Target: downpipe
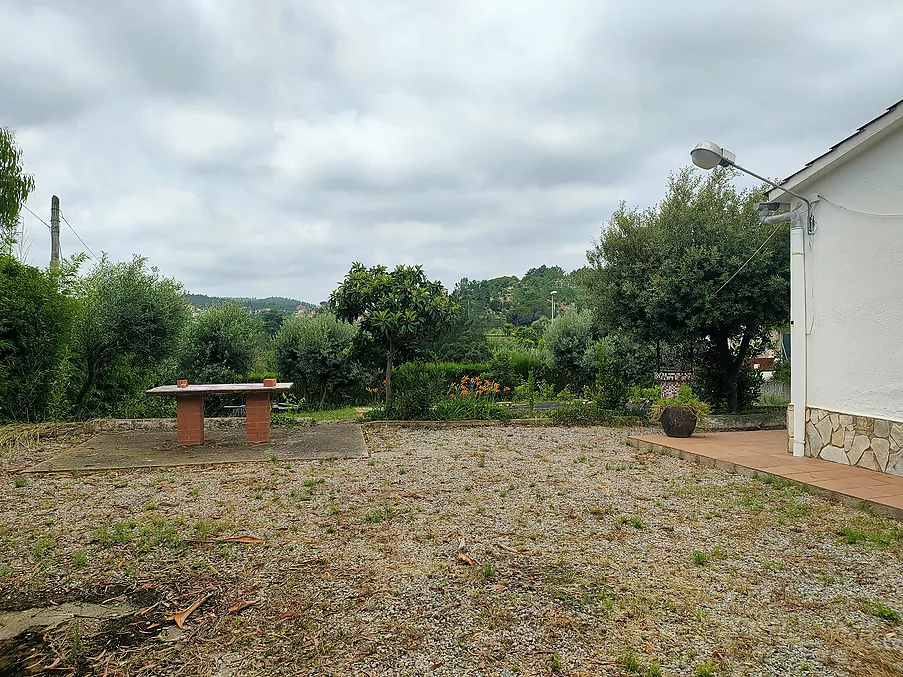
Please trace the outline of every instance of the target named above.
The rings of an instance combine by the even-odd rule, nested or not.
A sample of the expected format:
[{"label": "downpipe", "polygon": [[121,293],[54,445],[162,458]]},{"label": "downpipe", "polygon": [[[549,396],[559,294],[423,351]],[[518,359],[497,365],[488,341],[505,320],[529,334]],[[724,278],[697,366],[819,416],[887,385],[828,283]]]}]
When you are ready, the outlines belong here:
[{"label": "downpipe", "polygon": [[797,211],[761,218],[762,223],[774,224],[789,220],[791,226],[790,235],[791,347],[791,403],[793,407],[792,436],[792,454],[796,457],[805,456],[805,418],[807,403],[807,366],[805,262],[805,237],[806,229]]}]

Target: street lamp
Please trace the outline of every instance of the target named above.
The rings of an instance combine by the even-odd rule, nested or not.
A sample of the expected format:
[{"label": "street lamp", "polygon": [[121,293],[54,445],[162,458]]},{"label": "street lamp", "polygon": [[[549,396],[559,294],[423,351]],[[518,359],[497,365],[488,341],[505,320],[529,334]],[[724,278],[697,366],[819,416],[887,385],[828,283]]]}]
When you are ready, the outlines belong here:
[{"label": "street lamp", "polygon": [[[806,308],[804,227],[797,213],[762,217],[763,223],[778,223],[782,221],[791,221],[790,246],[791,262],[790,271],[791,293],[791,353],[793,364],[791,375],[791,398],[793,406],[793,456],[805,456],[806,374],[807,369],[806,348]],[[807,206],[806,231],[811,235],[815,232],[815,223],[811,203],[808,199],[773,182],[737,164],[735,154],[710,141],[701,141],[690,153],[693,164],[705,170],[710,170],[718,166],[729,166],[762,181],[799,199]],[[773,212],[778,206],[775,202],[756,206]]]},{"label": "street lamp", "polygon": [[810,235],[816,231],[811,202],[805,197],[778,185],[778,184],[739,165],[735,161],[737,155],[711,141],[700,141],[690,153],[693,164],[705,170],[710,170],[717,166],[729,166],[760,180],[771,186],[796,197],[806,204],[807,210],[808,231]]},{"label": "street lamp", "polygon": [[554,290],[550,292],[551,296],[551,312],[552,310],[551,318],[551,322],[554,323],[555,315],[555,299],[554,295],[558,293],[558,292]]}]

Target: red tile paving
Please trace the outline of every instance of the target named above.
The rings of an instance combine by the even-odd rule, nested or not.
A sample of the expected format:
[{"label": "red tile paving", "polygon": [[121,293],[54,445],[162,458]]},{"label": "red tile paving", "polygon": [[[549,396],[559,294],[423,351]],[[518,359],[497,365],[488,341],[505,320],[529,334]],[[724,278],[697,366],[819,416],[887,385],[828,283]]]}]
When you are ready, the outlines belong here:
[{"label": "red tile paving", "polygon": [[651,449],[727,471],[750,476],[757,473],[779,477],[789,480],[812,492],[822,494],[848,504],[868,504],[881,514],[903,521],[903,477],[806,457],[794,457],[787,453],[787,432],[783,430],[767,431],[711,433],[694,434],[691,438],[671,438],[662,435],[628,437],[628,443],[639,449]]}]

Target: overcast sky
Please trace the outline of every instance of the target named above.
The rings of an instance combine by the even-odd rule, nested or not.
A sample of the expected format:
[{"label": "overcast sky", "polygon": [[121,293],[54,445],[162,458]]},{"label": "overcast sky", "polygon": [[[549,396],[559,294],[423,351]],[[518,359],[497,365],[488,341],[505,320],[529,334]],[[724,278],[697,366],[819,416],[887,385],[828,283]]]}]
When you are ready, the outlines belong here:
[{"label": "overcast sky", "polygon": [[[661,198],[668,173],[690,162],[688,152],[701,138],[718,141],[752,169],[771,176],[786,176],[903,97],[903,4],[899,0],[766,2],[601,0],[317,0],[291,2],[280,0],[3,0],[0,4],[0,125],[14,128],[37,187],[27,205],[48,221],[51,194],[60,196],[63,213],[93,251],[121,261],[138,252],[194,292],[215,295],[284,295],[311,301],[324,300],[356,259],[367,264],[423,263],[428,275],[452,287],[458,279],[517,274],[544,263],[572,269],[585,264],[585,252],[620,200],[647,207]],[[48,228],[26,213],[32,243],[31,262],[45,266],[49,250]],[[83,249],[63,224],[63,254]]]}]

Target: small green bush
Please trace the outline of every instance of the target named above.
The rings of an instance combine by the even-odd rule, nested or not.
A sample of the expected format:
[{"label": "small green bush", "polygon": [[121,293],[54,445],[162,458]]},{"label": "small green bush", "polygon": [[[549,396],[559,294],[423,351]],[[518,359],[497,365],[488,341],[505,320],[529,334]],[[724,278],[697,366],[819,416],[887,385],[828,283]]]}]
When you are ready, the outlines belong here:
[{"label": "small green bush", "polygon": [[648,425],[649,420],[647,415],[636,412],[599,409],[595,404],[588,404],[581,402],[573,402],[551,411],[549,417],[555,424],[565,426],[600,426],[623,427]]},{"label": "small green bush", "polygon": [[704,402],[697,397],[690,386],[684,385],[679,388],[677,397],[671,398],[662,398],[653,406],[652,411],[651,420],[655,422],[659,421],[664,410],[670,407],[684,407],[692,409],[700,423],[708,415],[710,410],[709,405]]}]

